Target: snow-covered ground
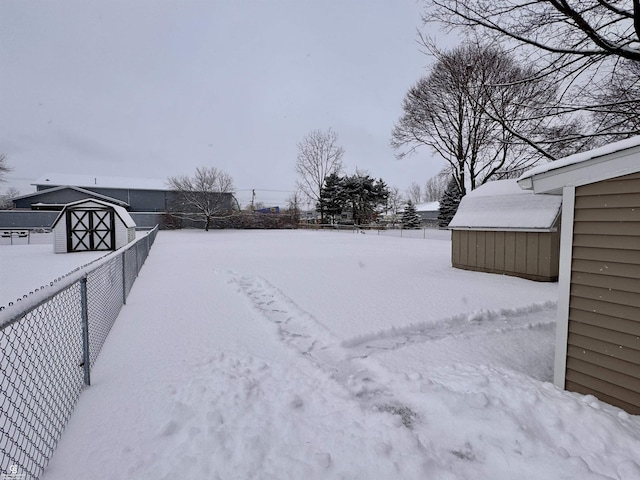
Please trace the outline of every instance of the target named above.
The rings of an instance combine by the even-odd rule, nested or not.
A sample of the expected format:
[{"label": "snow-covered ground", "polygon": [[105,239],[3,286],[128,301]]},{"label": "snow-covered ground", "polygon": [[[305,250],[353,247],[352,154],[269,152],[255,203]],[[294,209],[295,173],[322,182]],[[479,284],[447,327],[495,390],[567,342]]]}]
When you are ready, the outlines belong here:
[{"label": "snow-covered ground", "polygon": [[450,268],[450,241],[441,234],[429,239],[398,238],[381,235],[307,231],[161,232],[92,372],[92,384],[82,396],[45,475],[44,480],[103,479],[423,479],[640,479],[640,419],[590,397],[564,392],[550,384],[552,363],[557,285]]},{"label": "snow-covered ground", "polygon": [[5,306],[34,291],[48,285],[57,278],[80,266],[87,264],[105,255],[105,252],[78,252],[71,254],[55,254],[53,250],[53,233],[32,233],[29,239],[16,237],[11,245],[11,239],[0,238],[0,306]]}]

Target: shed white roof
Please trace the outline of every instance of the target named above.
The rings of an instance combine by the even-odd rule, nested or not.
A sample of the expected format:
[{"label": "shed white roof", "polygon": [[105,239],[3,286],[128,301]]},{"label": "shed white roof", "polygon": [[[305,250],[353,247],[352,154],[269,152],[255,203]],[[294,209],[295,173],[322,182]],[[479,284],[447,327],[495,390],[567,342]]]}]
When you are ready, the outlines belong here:
[{"label": "shed white roof", "polygon": [[490,182],[474,190],[463,197],[456,214],[450,223],[448,228],[459,229],[521,230],[549,230],[553,228],[560,211],[562,198],[554,195],[536,195],[531,191],[522,190],[515,179]]},{"label": "shed white roof", "polygon": [[116,214],[127,228],[132,228],[136,227],[135,222],[127,210],[121,206],[100,200],[96,199],[83,199],[65,205],[64,209],[62,210],[53,223],[51,228],[53,228],[60,220],[64,216],[67,209],[77,207],[84,205],[88,208],[98,205],[97,206],[113,208]]},{"label": "shed white roof", "polygon": [[70,186],[83,187],[96,187],[126,189],[153,190],[169,190],[165,180],[148,178],[137,178],[110,176],[104,176],[73,174],[68,174],[48,173],[38,178],[33,184],[34,185]]}]

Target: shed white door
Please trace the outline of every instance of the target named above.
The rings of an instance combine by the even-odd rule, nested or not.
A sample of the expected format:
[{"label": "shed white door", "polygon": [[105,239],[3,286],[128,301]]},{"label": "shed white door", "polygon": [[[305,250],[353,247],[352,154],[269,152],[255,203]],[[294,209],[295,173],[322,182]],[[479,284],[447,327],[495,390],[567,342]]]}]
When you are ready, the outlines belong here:
[{"label": "shed white door", "polygon": [[67,210],[67,247],[68,252],[89,251],[113,250],[115,243],[115,235],[114,212],[112,209],[77,209],[77,210]]}]

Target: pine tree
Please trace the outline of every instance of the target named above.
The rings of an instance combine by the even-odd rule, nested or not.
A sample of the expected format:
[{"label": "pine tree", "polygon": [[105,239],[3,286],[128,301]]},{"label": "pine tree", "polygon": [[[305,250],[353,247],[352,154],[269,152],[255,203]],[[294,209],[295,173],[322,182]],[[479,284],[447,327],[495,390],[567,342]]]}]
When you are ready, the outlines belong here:
[{"label": "pine tree", "polygon": [[457,211],[462,195],[459,187],[456,181],[452,178],[449,183],[440,202],[440,207],[438,217],[438,223],[441,228],[446,228],[449,224]]},{"label": "pine tree", "polygon": [[346,201],[343,183],[343,177],[340,177],[337,173],[333,173],[326,177],[320,195],[320,199],[316,209],[319,213],[322,209],[325,214],[329,215],[332,219],[332,223],[335,223],[335,217],[340,215],[344,210]]},{"label": "pine tree", "polygon": [[402,227],[406,229],[416,229],[420,227],[421,223],[421,217],[417,212],[415,206],[411,200],[409,200],[404,210],[402,217]]}]

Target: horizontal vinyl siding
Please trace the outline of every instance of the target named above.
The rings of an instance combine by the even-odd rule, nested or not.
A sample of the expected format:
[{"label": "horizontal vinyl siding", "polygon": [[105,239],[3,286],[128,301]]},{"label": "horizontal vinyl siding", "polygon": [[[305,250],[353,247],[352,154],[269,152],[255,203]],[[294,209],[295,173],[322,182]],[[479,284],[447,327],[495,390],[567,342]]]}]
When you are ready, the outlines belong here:
[{"label": "horizontal vinyl siding", "polygon": [[576,188],[576,194],[569,313],[569,329],[567,351],[566,388],[585,394],[593,394],[602,400],[625,409],[634,414],[640,414],[640,173]]}]

